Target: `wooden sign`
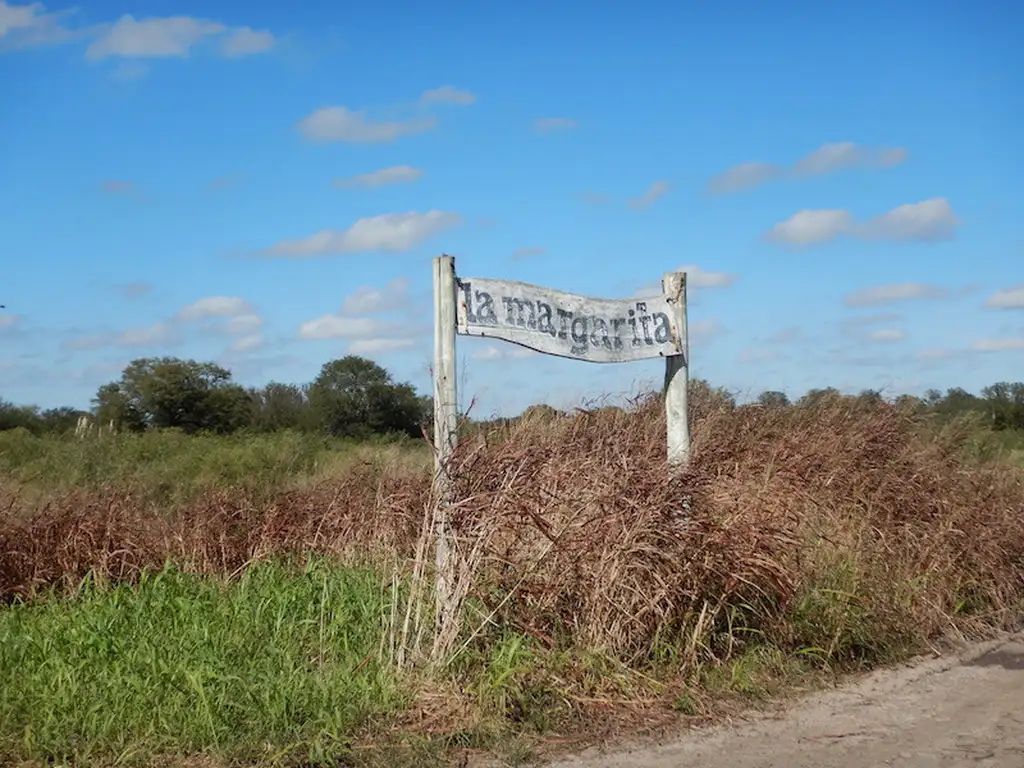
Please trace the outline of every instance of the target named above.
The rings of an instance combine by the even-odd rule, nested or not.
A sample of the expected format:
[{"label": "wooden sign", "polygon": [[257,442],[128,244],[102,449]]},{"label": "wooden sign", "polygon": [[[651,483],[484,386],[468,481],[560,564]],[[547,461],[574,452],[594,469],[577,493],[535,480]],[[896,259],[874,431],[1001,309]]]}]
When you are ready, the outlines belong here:
[{"label": "wooden sign", "polygon": [[457,296],[456,313],[458,334],[505,340],[546,354],[599,363],[623,362],[684,354],[681,332],[673,303],[677,299],[663,295],[634,299],[596,299],[514,281],[456,278]]},{"label": "wooden sign", "polygon": [[435,651],[446,646],[438,638],[448,637],[460,601],[455,586],[458,570],[454,535],[449,518],[453,488],[450,460],[456,448],[458,421],[456,359],[456,339],[459,334],[505,340],[546,354],[598,363],[624,362],[659,357],[665,357],[665,404],[667,431],[667,457],[670,475],[678,472],[688,462],[690,443],[687,397],[688,349],[685,272],[666,273],[662,279],[662,294],[640,299],[596,299],[518,282],[478,278],[458,279],[453,258],[447,255],[434,258],[433,273],[435,304],[434,424],[435,455],[434,496],[432,524],[436,570],[435,589],[437,631]]}]

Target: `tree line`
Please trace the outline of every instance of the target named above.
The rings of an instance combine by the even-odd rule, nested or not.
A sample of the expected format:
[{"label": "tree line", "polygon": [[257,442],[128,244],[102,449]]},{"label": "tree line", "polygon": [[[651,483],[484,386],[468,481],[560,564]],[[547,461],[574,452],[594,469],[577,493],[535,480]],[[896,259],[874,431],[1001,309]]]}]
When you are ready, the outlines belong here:
[{"label": "tree line", "polygon": [[411,384],[394,381],[390,373],[372,361],[355,355],[326,362],[313,382],[303,385],[273,382],[261,387],[244,387],[233,381],[231,371],[215,363],[167,357],[137,359],[127,366],[119,379],[100,386],[88,411],[72,408],[42,409],[0,401],[0,430],[22,427],[36,434],[73,431],[83,416],[101,426],[129,432],[174,428],[189,434],[203,432],[226,434],[247,430],[257,432],[291,430],[362,439],[377,435],[420,436],[423,424],[432,416],[431,398],[420,396]]},{"label": "tree line", "polygon": [[[387,370],[369,359],[351,355],[325,363],[312,383],[301,385],[273,382],[261,387],[245,387],[233,381],[231,371],[214,363],[168,357],[138,359],[127,365],[118,380],[99,386],[90,411],[64,407],[43,410],[33,406],[19,406],[0,399],[0,430],[23,428],[37,434],[73,432],[82,417],[116,430],[140,432],[152,429],[175,428],[191,434],[202,432],[225,434],[242,431],[265,432],[291,430],[358,439],[381,435],[420,436],[432,419],[432,401],[409,384],[395,381]],[[993,430],[1024,430],[1024,383],[999,382],[973,394],[961,388],[927,391],[922,398],[904,394],[895,399],[905,406],[949,419],[970,414]],[[755,402],[762,407],[812,406],[840,398],[866,404],[883,400],[883,394],[869,389],[855,395],[844,395],[834,388],[812,389],[795,401],[779,390],[762,392]],[[691,390],[704,389],[726,407],[736,407],[736,398],[723,388],[714,389],[701,379],[690,382]]]}]

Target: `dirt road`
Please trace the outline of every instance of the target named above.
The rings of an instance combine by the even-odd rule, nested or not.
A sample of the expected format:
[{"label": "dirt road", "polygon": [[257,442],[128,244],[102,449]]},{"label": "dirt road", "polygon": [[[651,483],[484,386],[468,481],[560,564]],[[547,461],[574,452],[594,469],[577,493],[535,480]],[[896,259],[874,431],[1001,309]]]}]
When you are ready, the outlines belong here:
[{"label": "dirt road", "polygon": [[987,768],[1024,768],[1024,633],[1003,641],[977,646],[957,656],[926,661],[905,667],[881,671],[849,686],[811,696],[778,713],[754,715],[737,725],[692,731],[675,742],[601,754],[595,751],[551,764],[553,768],[608,768],[626,766],[638,768],[872,768],[879,765],[896,768],[946,768],[978,765]]}]

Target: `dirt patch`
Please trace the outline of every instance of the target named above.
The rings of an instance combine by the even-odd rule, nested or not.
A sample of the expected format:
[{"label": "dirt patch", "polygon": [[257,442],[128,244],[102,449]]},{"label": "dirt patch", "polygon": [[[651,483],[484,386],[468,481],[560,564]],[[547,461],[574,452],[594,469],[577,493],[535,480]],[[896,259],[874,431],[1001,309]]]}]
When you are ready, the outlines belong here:
[{"label": "dirt patch", "polygon": [[692,732],[668,743],[619,748],[615,751],[596,749],[551,763],[552,768],[610,768],[617,765],[650,768],[697,766],[704,768],[764,768],[782,766],[797,768],[858,768],[881,765],[908,768],[933,768],[974,765],[1008,768],[1024,767],[1024,634],[1018,634],[999,642],[974,646],[964,653],[877,672],[854,684],[811,696],[783,711],[753,714],[736,723]]}]

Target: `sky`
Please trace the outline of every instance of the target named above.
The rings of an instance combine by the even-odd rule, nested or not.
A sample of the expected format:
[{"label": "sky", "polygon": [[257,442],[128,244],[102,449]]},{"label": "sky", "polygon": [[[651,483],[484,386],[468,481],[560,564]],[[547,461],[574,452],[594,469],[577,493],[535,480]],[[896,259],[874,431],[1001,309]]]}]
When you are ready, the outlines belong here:
[{"label": "sky", "polygon": [[[221,363],[244,385],[311,381],[325,362],[351,353],[368,357],[427,394],[433,355],[432,258],[452,254],[459,277],[515,280],[600,299],[652,295],[665,272],[687,271],[690,374],[748,398],[770,388],[798,396],[810,388],[877,389],[893,394],[1024,379],[1024,48],[1024,3],[1005,1],[889,3],[731,2],[387,2],[373,4],[88,0],[76,5],[0,0],[0,359],[0,399],[44,407],[83,406],[132,359],[165,355]],[[457,343],[460,400],[478,415],[513,414],[538,401],[565,408],[660,385],[663,360],[600,364],[541,355],[505,342],[460,336]]]}]

